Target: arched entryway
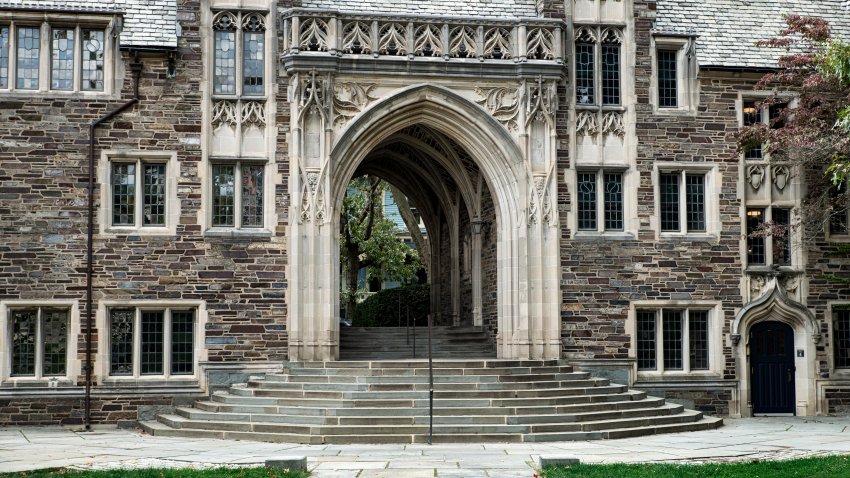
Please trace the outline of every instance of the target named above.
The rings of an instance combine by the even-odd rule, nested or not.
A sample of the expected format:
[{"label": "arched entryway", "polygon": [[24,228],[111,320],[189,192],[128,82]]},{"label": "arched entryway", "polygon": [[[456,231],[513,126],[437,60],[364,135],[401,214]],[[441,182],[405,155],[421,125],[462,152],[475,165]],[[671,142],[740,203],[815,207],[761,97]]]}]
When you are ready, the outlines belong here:
[{"label": "arched entryway", "polygon": [[[392,178],[411,195],[424,184],[455,226],[448,235],[453,255],[461,255],[460,232],[464,222],[491,217],[490,232],[494,246],[493,295],[484,298],[480,266],[471,268],[478,276],[471,292],[473,320],[481,321],[488,306],[494,311],[497,332],[496,349],[499,358],[557,358],[560,352],[558,262],[558,230],[554,220],[541,220],[555,211],[544,210],[541,196],[554,196],[554,177],[535,178],[529,173],[523,152],[511,135],[482,108],[443,87],[427,84],[399,89],[394,95],[377,102],[355,117],[334,141],[329,130],[322,139],[329,159],[320,168],[298,167],[291,177],[294,204],[300,207],[290,228],[289,348],[291,360],[338,359],[339,237],[336,219],[350,178],[367,171]],[[461,313],[462,304],[453,304],[449,310]],[[307,135],[294,130],[296,143]],[[296,160],[305,148],[293,147]],[[469,259],[480,261],[481,254],[471,254]],[[452,183],[454,197],[445,188]],[[481,198],[492,204],[487,211]],[[438,159],[454,155],[454,161]]]},{"label": "arched entryway", "polygon": [[790,298],[777,277],[771,277],[762,295],[740,310],[732,324],[731,333],[732,343],[736,351],[739,391],[738,410],[729,410],[733,416],[776,415],[816,415],[815,396],[816,363],[814,359],[820,336],[814,316],[805,306]]}]

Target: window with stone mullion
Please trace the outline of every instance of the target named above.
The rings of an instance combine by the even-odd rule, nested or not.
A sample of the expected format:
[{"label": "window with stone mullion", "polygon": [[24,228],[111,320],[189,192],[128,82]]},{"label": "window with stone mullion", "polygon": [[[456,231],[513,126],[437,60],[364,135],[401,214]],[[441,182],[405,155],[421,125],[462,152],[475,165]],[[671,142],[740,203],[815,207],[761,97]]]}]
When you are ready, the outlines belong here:
[{"label": "window with stone mullion", "polygon": [[110,375],[138,377],[149,376],[194,375],[195,347],[195,310],[165,308],[161,309],[116,308],[109,311],[110,359]]},{"label": "window with stone mullion", "polygon": [[709,359],[710,355],[709,328],[710,311],[703,309],[688,309],[662,308],[660,309],[636,309],[636,351],[638,370],[663,372],[668,371],[685,373],[695,370],[710,370]]},{"label": "window with stone mullion", "polygon": [[265,164],[245,161],[226,164],[214,164],[212,168],[213,183],[212,200],[212,223],[214,227],[253,228],[264,228],[264,178]]},{"label": "window with stone mullion", "polygon": [[266,31],[264,14],[249,12],[219,12],[213,21],[213,94],[227,96],[241,95],[248,96],[265,96]]},{"label": "window with stone mullion", "polygon": [[850,368],[850,309],[846,308],[833,310],[834,358],[834,362],[835,368]]},{"label": "window with stone mullion", "polygon": [[164,227],[166,223],[166,165],[162,163],[149,163],[138,160],[134,162],[126,162],[116,161],[111,164],[111,196],[112,203],[111,226],[148,227]]},{"label": "window with stone mullion", "polygon": [[578,230],[583,231],[622,231],[624,227],[623,186],[623,174],[601,171],[594,172],[579,172],[577,176]]},{"label": "window with stone mullion", "polygon": [[602,43],[602,105],[618,105],[621,103],[620,90],[620,45],[615,43]]},{"label": "window with stone mullion", "polygon": [[576,103],[579,105],[596,105],[595,78],[594,72],[595,66],[595,43],[577,43],[575,46],[576,53],[575,62]]},{"label": "window with stone mullion", "polygon": [[9,319],[11,323],[11,376],[27,376],[36,378],[62,376],[66,374],[67,361],[68,327],[68,311],[60,309],[38,308],[13,309],[10,314]]}]

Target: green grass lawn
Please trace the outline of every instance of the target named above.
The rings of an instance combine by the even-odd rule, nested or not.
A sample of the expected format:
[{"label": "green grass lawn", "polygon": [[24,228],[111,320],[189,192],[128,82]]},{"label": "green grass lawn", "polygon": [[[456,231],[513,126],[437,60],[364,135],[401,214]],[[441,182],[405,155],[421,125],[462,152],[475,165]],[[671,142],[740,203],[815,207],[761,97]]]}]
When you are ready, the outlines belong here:
[{"label": "green grass lawn", "polygon": [[82,471],[63,469],[54,469],[12,473],[0,473],[0,478],[306,478],[310,473],[297,471],[287,471],[279,469],[260,468],[219,468],[199,470],[183,469],[146,469],[130,470]]},{"label": "green grass lawn", "polygon": [[708,464],[696,465],[652,464],[577,465],[569,467],[553,467],[543,470],[541,478],[687,478],[695,477],[704,478],[850,478],[850,456],[833,456],[829,457],[799,459],[787,461],[762,461],[753,463]]}]

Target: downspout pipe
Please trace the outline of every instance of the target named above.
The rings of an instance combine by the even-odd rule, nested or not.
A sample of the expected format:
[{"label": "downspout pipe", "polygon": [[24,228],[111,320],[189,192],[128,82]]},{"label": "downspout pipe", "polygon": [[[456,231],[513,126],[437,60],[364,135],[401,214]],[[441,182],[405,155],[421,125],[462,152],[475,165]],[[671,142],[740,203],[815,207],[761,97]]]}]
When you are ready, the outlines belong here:
[{"label": "downspout pipe", "polygon": [[139,83],[143,67],[143,63],[138,59],[138,52],[135,52],[134,61],[129,65],[133,76],[133,97],[113,110],[89,124],[88,179],[87,191],[88,198],[86,286],[86,340],[84,422],[86,431],[91,431],[91,391],[93,370],[92,363],[92,340],[93,316],[92,312],[93,294],[93,251],[94,217],[95,148],[95,132],[98,127],[139,102]]}]

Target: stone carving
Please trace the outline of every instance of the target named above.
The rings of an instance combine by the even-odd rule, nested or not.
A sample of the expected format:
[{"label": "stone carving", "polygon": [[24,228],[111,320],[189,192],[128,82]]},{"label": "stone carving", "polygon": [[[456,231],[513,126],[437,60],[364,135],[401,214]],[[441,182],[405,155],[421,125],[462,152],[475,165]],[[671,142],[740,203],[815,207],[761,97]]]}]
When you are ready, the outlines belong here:
[{"label": "stone carving", "polygon": [[244,31],[255,32],[262,32],[266,30],[265,19],[263,15],[254,13],[256,14],[244,15],[243,20],[242,27]]},{"label": "stone carving", "polygon": [[440,31],[435,25],[422,25],[416,29],[415,36],[413,54],[420,56],[439,56],[443,54],[444,50],[442,42],[440,38]]},{"label": "stone carving", "polygon": [[581,27],[577,29],[576,28],[574,37],[575,41],[581,43],[595,43],[597,40],[597,35],[595,29],[590,27]]},{"label": "stone carving", "polygon": [[544,12],[545,3],[544,0],[536,0],[536,11],[538,16],[542,16]]},{"label": "stone carving", "polygon": [[750,299],[751,301],[761,295],[764,288],[766,284],[766,276],[762,275],[749,275],[750,283]]},{"label": "stone carving", "polygon": [[549,60],[554,59],[554,37],[551,31],[543,28],[531,28],[527,34],[527,47],[526,56],[528,59]]},{"label": "stone carving", "polygon": [[220,12],[213,18],[213,29],[217,31],[235,31],[237,28],[237,20],[236,15],[230,12]]},{"label": "stone carving", "polygon": [[501,59],[508,59],[512,58],[513,54],[511,47],[511,34],[509,30],[504,28],[497,27],[488,30],[485,34],[484,49],[484,55],[486,58]]},{"label": "stone carving", "polygon": [[213,129],[214,129],[224,124],[234,129],[239,122],[237,104],[235,101],[216,101],[213,105],[211,122]]},{"label": "stone carving", "polygon": [[378,49],[381,54],[392,55],[407,55],[409,48],[407,47],[406,34],[406,30],[404,26],[398,23],[387,23],[381,27],[380,32],[379,47]]},{"label": "stone carving", "polygon": [[777,165],[772,167],[773,181],[778,190],[781,191],[785,188],[790,175],[788,167],[783,165]]},{"label": "stone carving", "polygon": [[334,124],[343,124],[365,109],[371,102],[379,99],[371,95],[372,90],[378,85],[373,83],[363,84],[352,82],[342,82],[335,90],[333,101],[335,117]]},{"label": "stone carving", "polygon": [[364,54],[372,53],[370,27],[369,23],[354,21],[346,24],[343,30],[343,41],[342,50],[347,53]]},{"label": "stone carving", "polygon": [[520,91],[514,88],[504,87],[495,87],[493,88],[476,88],[476,92],[482,98],[475,101],[491,114],[495,119],[501,123],[508,129],[513,131],[518,128],[517,117],[519,112],[520,96]]},{"label": "stone carving", "polygon": [[603,115],[602,122],[602,130],[603,134],[609,134],[621,137],[625,136],[625,130],[623,122],[623,115],[618,112],[608,112]]},{"label": "stone carving", "polygon": [[800,277],[796,275],[787,275],[779,278],[781,285],[789,295],[795,295],[800,284]]},{"label": "stone carving", "polygon": [[528,90],[527,98],[528,98],[526,122],[526,126],[530,125],[533,120],[545,120],[550,126],[554,127],[554,113],[557,108],[557,99],[556,84],[555,80],[544,82],[542,76],[538,76],[536,83],[530,84],[526,83]]},{"label": "stone carving", "polygon": [[623,40],[623,35],[622,31],[618,28],[609,27],[602,30],[600,38],[603,43],[611,43],[622,44]]},{"label": "stone carving", "polygon": [[304,50],[319,51],[328,51],[328,26],[326,22],[317,18],[306,18],[302,21],[299,38],[299,47]]},{"label": "stone carving", "polygon": [[265,106],[263,102],[255,101],[247,101],[242,103],[241,108],[241,121],[244,127],[251,127],[264,128],[266,125],[265,110]]},{"label": "stone carving", "polygon": [[759,165],[750,165],[747,170],[747,180],[752,187],[756,190],[759,189],[763,182],[765,172],[763,166]]},{"label": "stone carving", "polygon": [[585,111],[577,112],[576,121],[576,136],[581,135],[592,136],[596,135],[599,131],[596,114],[593,112]]},{"label": "stone carving", "polygon": [[450,53],[452,57],[469,58],[477,56],[477,43],[475,39],[476,35],[474,30],[470,27],[466,26],[458,26],[451,30],[450,35],[451,40],[450,45]]}]

